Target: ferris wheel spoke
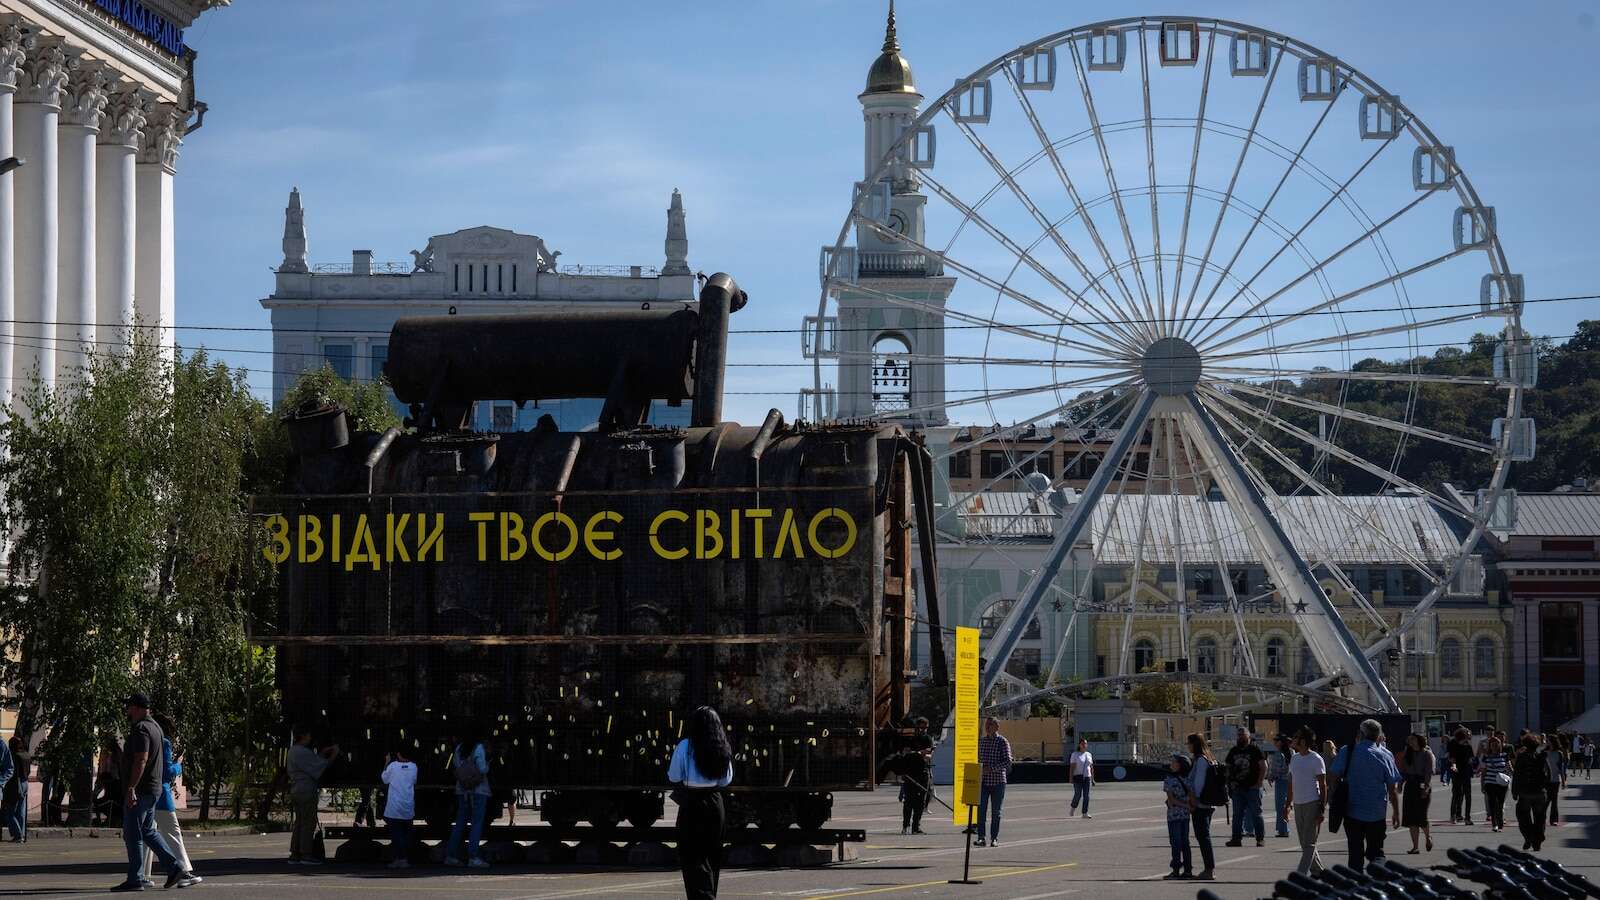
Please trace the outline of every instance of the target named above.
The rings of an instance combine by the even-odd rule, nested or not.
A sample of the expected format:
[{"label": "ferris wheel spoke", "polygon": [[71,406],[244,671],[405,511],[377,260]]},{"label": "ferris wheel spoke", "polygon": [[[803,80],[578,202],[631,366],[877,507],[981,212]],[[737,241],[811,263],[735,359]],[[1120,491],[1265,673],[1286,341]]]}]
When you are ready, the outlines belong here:
[{"label": "ferris wheel spoke", "polygon": [[[1131,372],[1132,368],[1129,364],[1109,364],[1104,362],[1063,359],[932,354],[897,354],[895,358],[911,362],[953,366],[985,366],[1112,370]],[[853,351],[839,350],[838,355],[842,358],[853,358],[870,359],[877,355],[870,351]]]},{"label": "ferris wheel spoke", "polygon": [[1130,580],[1124,606],[1124,615],[1119,658],[1118,675],[1129,675],[1128,668],[1132,630],[1144,560],[1144,547],[1149,528],[1152,488],[1154,480],[1153,463],[1157,446],[1156,433],[1161,422],[1159,418],[1151,419],[1151,450],[1147,457],[1150,462],[1144,476],[1141,494],[1140,523],[1136,534]]},{"label": "ferris wheel spoke", "polygon": [[1115,386],[1129,383],[1128,379],[1118,373],[1105,373],[1098,375],[1061,382],[1054,382],[984,393],[953,400],[946,400],[895,411],[895,416],[912,416],[927,412],[940,411],[956,407],[1017,398],[1064,389],[1090,386],[1102,383],[1111,378],[1120,378]]},{"label": "ferris wheel spoke", "polygon": [[[1424,320],[1330,335],[1260,348],[1223,353],[1208,352],[1207,359],[1222,361],[1296,352],[1373,337],[1412,332],[1420,333],[1426,329],[1491,317],[1494,313],[1475,310],[1470,312]],[[1286,316],[1269,325],[1237,337],[1237,341],[1247,339],[1274,327],[1282,326],[1292,320],[1293,316]],[[1384,285],[1373,284],[1327,302],[1336,303]],[[1312,310],[1299,315],[1328,315],[1319,310]],[[1390,281],[1402,279],[1408,273],[1401,273],[1384,280]],[[1362,348],[1347,348],[1352,352],[1358,352]],[[1218,346],[1226,346],[1230,341]]]},{"label": "ferris wheel spoke", "polygon": [[[1231,321],[1224,315],[1233,305],[1277,260],[1286,251],[1297,244],[1303,234],[1336,202],[1349,202],[1344,199],[1350,187],[1384,151],[1393,142],[1392,137],[1382,143],[1306,220],[1229,298],[1209,319],[1202,315],[1196,317],[1196,321],[1205,323],[1203,328],[1197,330],[1196,343],[1209,340],[1220,322]],[[1212,289],[1213,295],[1221,287],[1220,278]],[[1210,297],[1202,308],[1202,313],[1209,307]],[[1424,193],[1417,199],[1425,199],[1429,194]],[[1406,209],[1417,204],[1415,199]]]},{"label": "ferris wheel spoke", "polygon": [[[921,176],[923,182],[948,203],[1004,247],[1086,313],[1095,315],[1094,311],[1084,303],[1079,292],[1075,291],[1022,247],[1016,244],[975,209],[968,206],[941,184],[925,173]],[[1108,341],[1131,353],[1137,353],[1130,337],[1114,319],[1095,319],[1085,322],[1072,318],[1069,314],[1047,307],[1039,311],[1059,319],[1092,339]],[[1063,248],[1067,246],[1053,227],[1040,216],[1041,224]],[[1098,325],[1105,327],[1104,333],[1089,326]],[[1024,200],[1031,210],[1037,211],[1030,200]],[[1017,188],[1013,188],[1020,198],[1026,196]]]},{"label": "ferris wheel spoke", "polygon": [[1042,599],[1058,576],[1060,569],[1115,474],[1116,466],[1108,463],[1113,459],[1120,460],[1129,453],[1147,424],[1155,398],[1150,392],[1141,391],[1104,463],[1097,469],[1076,504],[1072,506],[1061,529],[1019,598],[995,632],[990,644],[990,663],[982,672],[979,696],[986,696],[1004,669],[1027,623],[1035,614]]},{"label": "ferris wheel spoke", "polygon": [[[1143,25],[1139,28],[1141,75],[1143,99],[1145,142],[1147,154],[1147,174],[1151,219],[1151,226],[1155,271],[1155,298],[1161,318],[1157,325],[1156,333],[1162,337],[1170,336],[1170,317],[1175,311],[1167,311],[1165,299],[1163,256],[1162,252],[1158,195],[1156,187],[1154,132],[1152,121],[1148,53],[1146,45],[1146,30]],[[1206,65],[1206,78],[1208,82],[1210,73],[1211,49],[1215,41],[1215,32],[1212,31],[1208,45]],[[1197,123],[1197,146],[1199,128]]]},{"label": "ferris wheel spoke", "polygon": [[[1100,402],[1110,395],[1119,400],[1118,391],[1135,396],[1138,392],[1126,390],[1134,381],[1130,380],[1088,393],[1073,400],[1003,427],[997,427],[969,441],[962,442],[959,447],[953,443],[949,449],[933,455],[934,461],[941,461],[957,453],[997,440],[1001,440],[1026,430],[1051,417],[1066,414],[1078,408]],[[1097,410],[1088,417],[1086,421],[1093,421],[1104,410]]]},{"label": "ferris wheel spoke", "polygon": [[[1344,497],[1336,493],[1297,464],[1282,451],[1231,414],[1228,410],[1213,406],[1210,410],[1220,423],[1227,425],[1241,440],[1244,445],[1254,445],[1309,489],[1326,498],[1343,514],[1357,524],[1373,526],[1369,519],[1364,518],[1349,505]],[[1399,559],[1432,581],[1438,581],[1437,575],[1426,562],[1415,556],[1408,548],[1394,540],[1387,532],[1375,526],[1371,529],[1379,539],[1397,553]]]},{"label": "ferris wheel spoke", "polygon": [[[1243,379],[1230,376],[1265,376],[1275,378],[1296,378],[1318,380],[1348,380],[1484,386],[1497,387],[1501,383],[1493,377],[1431,374],[1427,373],[1318,369],[1287,369],[1215,365],[1207,364],[1201,381],[1219,384],[1233,384]],[[1262,356],[1277,352],[1280,348],[1258,351]],[[1213,373],[1221,373],[1227,377],[1218,377]]]},{"label": "ferris wheel spoke", "polygon": [[1152,322],[1160,320],[1152,304],[1132,234],[1126,211],[1123,205],[1106,141],[1095,107],[1085,68],[1075,42],[1067,42],[1074,61],[1074,68],[1087,115],[1092,129],[1112,200],[1128,252],[1128,264],[1133,267],[1145,311]]},{"label": "ferris wheel spoke", "polygon": [[[1428,192],[1420,192],[1418,196],[1382,221],[1370,227],[1366,232],[1315,264],[1287,283],[1259,300],[1239,315],[1223,318],[1215,329],[1201,339],[1201,346],[1208,347],[1226,346],[1238,338],[1219,344],[1214,343],[1241,321],[1248,319],[1267,308],[1271,303],[1339,259],[1348,251],[1364,243],[1429,198]],[[1461,248],[1402,273],[1397,273],[1358,291],[1354,295],[1388,284],[1477,248]],[[1308,311],[1327,308],[1345,298],[1335,298],[1310,307]]]},{"label": "ferris wheel spoke", "polygon": [[[1178,486],[1179,467],[1175,451],[1175,433],[1178,429],[1177,417],[1173,417],[1168,420],[1166,431],[1165,461],[1168,469],[1167,473],[1168,491],[1172,508],[1172,545],[1174,561],[1174,583],[1176,587],[1176,609],[1179,633],[1180,657],[1189,658],[1190,637],[1187,595],[1188,589],[1185,573],[1185,542],[1182,520],[1183,497]],[[1191,711],[1192,692],[1187,680],[1184,684],[1185,712]],[[1191,468],[1188,475],[1198,493],[1198,483]]]},{"label": "ferris wheel spoke", "polygon": [[1497,446],[1484,442],[1476,441],[1439,431],[1405,423],[1348,408],[1263,389],[1248,382],[1231,382],[1229,390],[1256,396],[1274,403],[1282,403],[1315,412],[1385,429],[1463,449],[1492,455],[1497,451]]},{"label": "ferris wheel spoke", "polygon": [[[1281,50],[1273,55],[1274,60],[1265,82],[1248,130],[1240,148],[1228,186],[1220,206],[1188,296],[1184,304],[1183,317],[1187,326],[1190,322],[1190,311],[1224,221],[1229,210],[1244,164],[1254,140],[1284,54]],[[1258,224],[1272,199],[1270,196],[1259,212],[1256,220]],[[1293,168],[1292,163],[1284,176],[1285,181]],[[1223,275],[1219,273],[1217,281],[1221,282]],[[1198,137],[1197,133],[1196,156],[1198,153]],[[1194,178],[1191,172],[1191,189]],[[1197,121],[1197,131],[1201,125]],[[1173,300],[1176,306],[1176,293]]]},{"label": "ferris wheel spoke", "polygon": [[[1015,476],[1019,471],[1022,464],[1033,460],[1043,453],[1050,452],[1054,447],[1066,443],[1065,438],[1053,438],[1045,447],[1023,459],[1014,461],[1001,473],[988,479],[976,489],[951,500],[944,512],[935,517],[944,518],[961,508],[972,499],[991,490],[1002,481]],[[1127,391],[1123,396],[1115,398],[1102,412],[1107,412],[1138,395]],[[1087,448],[1078,454],[1074,461],[1083,457],[1087,453]],[[971,445],[963,442],[962,447],[963,451],[971,449]],[[1068,465],[1063,467],[1063,481]],[[1060,480],[1052,480],[1052,486],[1058,484]]]},{"label": "ferris wheel spoke", "polygon": [[[1187,189],[1185,196],[1183,218],[1179,231],[1180,241],[1177,254],[1171,307],[1173,318],[1170,324],[1169,333],[1176,334],[1178,325],[1178,306],[1186,260],[1187,247],[1202,140],[1205,130],[1206,115],[1212,71],[1213,51],[1217,33],[1213,30],[1209,34],[1206,60],[1195,123]],[[1196,271],[1197,280],[1204,272],[1204,261]],[[1148,81],[1146,87],[1147,94],[1146,105],[1148,111]],[[1152,194],[1154,180],[1152,175]]]},{"label": "ferris wheel spoke", "polygon": [[1190,418],[1194,426],[1189,432],[1237,514],[1247,521],[1246,536],[1250,537],[1279,590],[1286,595],[1286,607],[1325,673],[1347,672],[1365,688],[1374,705],[1390,711],[1399,709],[1398,703],[1294,545],[1247,472],[1244,459],[1227,448],[1219,427],[1197,396],[1188,397]]},{"label": "ferris wheel spoke", "polygon": [[1019,325],[1002,323],[977,315],[871,288],[856,282],[836,282],[838,288],[877,299],[889,304],[916,310],[935,316],[983,328],[995,330],[1047,344],[1075,349],[1092,356],[1107,359],[1106,368],[1114,368],[1127,363],[1126,359],[1115,357],[1103,348],[1033,330]]},{"label": "ferris wheel spoke", "polygon": [[1105,265],[1127,302],[1127,307],[1112,298],[1068,244],[1069,257],[1079,269],[1081,276],[1103,296],[1114,313],[1128,320],[1135,333],[1139,332],[1135,300],[1073,181],[1061,161],[1055,145],[1050,139],[1025,92],[1010,67],[1006,66],[1003,70],[1022,109],[1064,189],[1074,205],[1074,213],[1083,224]]},{"label": "ferris wheel spoke", "polygon": [[[1077,327],[1050,306],[938,251],[909,237],[901,235],[870,219],[858,217],[860,223],[888,239],[898,241],[932,258],[989,288],[1051,318],[1060,325]],[[939,305],[916,301],[883,292],[874,292],[888,302],[920,308],[938,315],[968,320],[1021,336],[1029,337],[1076,348],[1092,355],[1110,359],[1118,356],[1106,347],[1082,343],[1061,337],[1049,337],[1033,331],[954,311]],[[866,292],[866,288],[850,282],[850,290]],[[1095,340],[1104,340],[1102,335],[1090,332],[1086,335]]]},{"label": "ferris wheel spoke", "polygon": [[1249,418],[1270,425],[1277,430],[1366,472],[1394,487],[1409,491],[1427,499],[1439,510],[1450,513],[1470,524],[1473,514],[1462,509],[1450,500],[1333,443],[1310,433],[1282,419],[1243,402],[1223,392],[1207,387],[1202,389],[1205,399],[1236,409]]}]

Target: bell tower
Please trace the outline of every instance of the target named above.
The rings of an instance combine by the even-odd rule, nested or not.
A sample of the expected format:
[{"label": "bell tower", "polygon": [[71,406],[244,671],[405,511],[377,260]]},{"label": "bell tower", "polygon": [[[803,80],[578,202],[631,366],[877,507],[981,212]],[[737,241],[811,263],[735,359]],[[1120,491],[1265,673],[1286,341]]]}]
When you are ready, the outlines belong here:
[{"label": "bell tower", "polygon": [[[944,276],[942,263],[869,226],[856,226],[856,286],[838,289],[837,347],[839,354],[838,410],[840,418],[877,418],[922,427],[949,424],[944,409],[944,317],[919,306],[943,306],[956,282]],[[893,233],[923,243],[926,199],[917,172],[933,165],[931,134],[914,134],[902,144],[901,137],[915,124],[923,97],[916,88],[910,64],[899,50],[894,2],[890,2],[882,52],[870,67],[864,92],[859,95],[864,121],[864,179],[856,189],[871,196],[867,212]],[[895,302],[899,299],[914,301],[916,305]],[[883,166],[891,152],[894,160]]]}]

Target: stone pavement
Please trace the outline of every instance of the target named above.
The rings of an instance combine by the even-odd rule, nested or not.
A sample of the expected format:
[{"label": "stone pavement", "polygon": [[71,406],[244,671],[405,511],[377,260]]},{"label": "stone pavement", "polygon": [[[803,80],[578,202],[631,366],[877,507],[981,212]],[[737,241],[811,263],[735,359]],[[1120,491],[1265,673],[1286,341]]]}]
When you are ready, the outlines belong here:
[{"label": "stone pavement", "polygon": [[[1096,786],[1092,820],[1065,817],[1069,788],[1018,784],[1008,793],[1000,847],[973,850],[973,875],[982,885],[950,885],[946,880],[961,876],[962,838],[948,816],[929,815],[927,836],[900,836],[898,806],[892,786],[871,794],[837,794],[835,825],[869,830],[856,861],[817,869],[723,871],[721,896],[811,898],[884,897],[1004,898],[1030,900],[1064,897],[1194,898],[1198,883],[1161,881],[1169,854],[1159,785],[1147,783]],[[298,899],[453,895],[462,897],[530,900],[683,895],[676,870],[517,865],[478,871],[424,867],[398,873],[372,866],[286,867],[287,834],[195,837],[189,845],[196,869],[207,881],[194,889],[234,898],[280,898],[290,890]],[[40,839],[24,845],[0,844],[0,896],[94,895],[119,880],[121,841],[101,839]],[[1207,886],[1229,900],[1265,897],[1299,858],[1295,840],[1268,837],[1265,847],[1222,848],[1228,827],[1219,809],[1217,818],[1218,880]],[[1568,824],[1551,830],[1545,855],[1600,881],[1600,782],[1576,782],[1561,803]],[[1503,834],[1492,835],[1481,822],[1476,827],[1436,825],[1434,852],[1408,857],[1409,836],[1392,832],[1386,846],[1392,858],[1417,866],[1446,864],[1445,849],[1503,843],[1521,846],[1513,823]],[[1322,852],[1327,862],[1344,862],[1343,835],[1323,836]]]}]

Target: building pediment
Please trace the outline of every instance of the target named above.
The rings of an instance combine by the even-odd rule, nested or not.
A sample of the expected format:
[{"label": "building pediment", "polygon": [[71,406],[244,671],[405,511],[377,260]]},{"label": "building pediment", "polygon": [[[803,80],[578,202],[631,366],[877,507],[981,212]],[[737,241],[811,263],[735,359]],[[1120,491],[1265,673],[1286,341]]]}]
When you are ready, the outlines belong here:
[{"label": "building pediment", "polygon": [[431,259],[434,270],[443,271],[446,267],[459,263],[515,263],[529,267],[529,271],[553,271],[560,252],[550,250],[540,236],[520,234],[510,230],[491,226],[478,226],[432,237],[424,254]]}]

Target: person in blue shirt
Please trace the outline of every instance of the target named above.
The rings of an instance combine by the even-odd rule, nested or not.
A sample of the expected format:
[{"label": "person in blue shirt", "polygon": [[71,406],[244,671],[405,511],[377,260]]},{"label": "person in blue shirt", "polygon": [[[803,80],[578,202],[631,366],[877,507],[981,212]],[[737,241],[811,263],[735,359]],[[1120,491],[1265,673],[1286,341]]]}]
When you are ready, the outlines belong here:
[{"label": "person in blue shirt", "polygon": [[488,864],[480,855],[479,845],[487,817],[491,793],[488,776],[489,768],[486,751],[478,736],[477,728],[469,726],[458,733],[452,763],[456,778],[455,792],[458,800],[457,813],[445,854],[445,865],[458,866],[463,864],[457,853],[470,820],[470,832],[467,837],[467,866],[475,868],[487,868]]},{"label": "person in blue shirt", "polygon": [[679,787],[671,795],[678,808],[676,825],[678,854],[687,898],[691,900],[711,900],[717,893],[723,847],[725,811],[721,792],[733,779],[733,753],[720,718],[712,707],[702,705],[691,713],[685,728],[687,736],[675,746],[669,767],[668,780]]},{"label": "person in blue shirt", "polygon": [[[0,792],[7,787],[9,781],[15,776],[15,768],[14,755],[8,743],[0,740]],[[14,813],[9,803],[5,811],[8,819]],[[28,775],[24,772],[21,776],[24,780]]]},{"label": "person in blue shirt", "polygon": [[1346,832],[1349,867],[1359,873],[1364,872],[1367,862],[1385,857],[1383,846],[1386,834],[1385,800],[1391,813],[1395,828],[1400,826],[1400,807],[1398,785],[1403,781],[1392,754],[1377,742],[1383,737],[1381,724],[1372,718],[1360,722],[1358,743],[1340,749],[1327,773],[1330,797],[1341,781],[1347,784],[1348,799],[1343,826]]},{"label": "person in blue shirt", "polygon": [[[185,847],[177,813],[173,788],[183,771],[180,755],[175,752],[171,738],[176,732],[176,725],[171,717],[163,713],[153,713],[152,717],[163,731],[162,784],[161,792],[155,807],[154,816],[156,828],[179,863],[183,871],[192,874],[193,870]],[[144,879],[149,882],[155,854],[147,850],[145,857]],[[204,879],[194,874],[192,883],[200,883]]]}]

